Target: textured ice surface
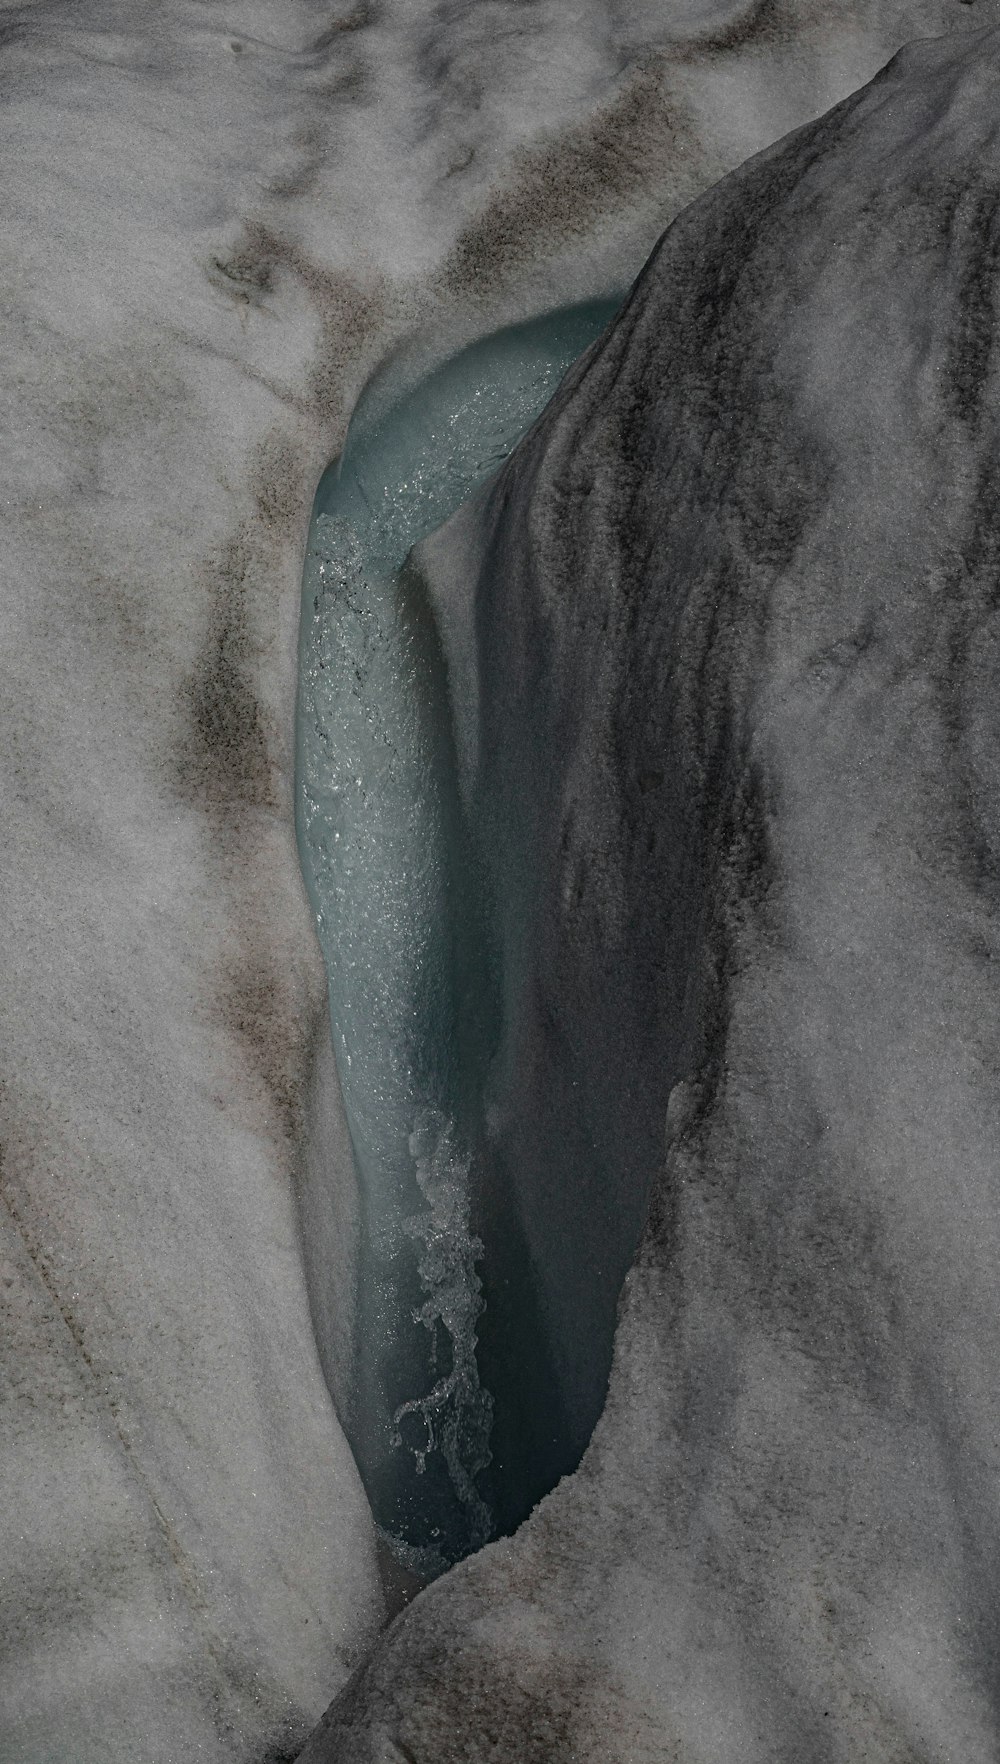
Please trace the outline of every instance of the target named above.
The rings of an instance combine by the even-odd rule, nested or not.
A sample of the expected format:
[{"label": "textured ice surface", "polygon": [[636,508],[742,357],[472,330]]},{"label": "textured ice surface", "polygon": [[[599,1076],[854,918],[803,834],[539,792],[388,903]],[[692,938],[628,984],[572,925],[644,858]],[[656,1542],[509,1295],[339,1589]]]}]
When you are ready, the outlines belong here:
[{"label": "textured ice surface", "polygon": [[524,986],[504,1016],[504,1080],[496,1099],[518,1151],[509,1162],[545,1278],[572,1298],[541,1157],[575,1128],[571,1078],[594,1125],[615,1120],[623,1164],[644,1162],[653,1193],[643,1241],[625,1285],[608,1402],[583,1463],[509,1541],[493,1544],[420,1596],[331,1714],[302,1759],[371,1764],[391,1754],[443,1764],[608,1764],[993,1763],[1000,1747],[996,1588],[1000,1557],[1000,1188],[1000,743],[996,710],[1000,617],[1000,30],[912,46],[865,90],[719,184],[666,232],[611,333],[489,489],[422,549],[426,582],[453,590],[456,553],[471,589],[481,740],[468,794],[473,822],[490,826],[495,897],[517,902],[505,939],[523,949]]},{"label": "textured ice surface", "polygon": [[301,854],[327,968],[334,1049],[361,1188],[362,1212],[353,1355],[345,1383],[331,1376],[376,1519],[414,1565],[429,1573],[486,1541],[495,1521],[483,1475],[490,1463],[494,1398],[480,1379],[475,1350],[482,1295],[476,1267],[484,1246],[470,1227],[472,1171],[482,1143],[482,1090],[497,1032],[495,989],[475,862],[459,802],[449,689],[435,625],[416,575],[400,572],[409,549],[496,469],[554,392],[563,371],[610,317],[614,307],[597,303],[509,329],[462,352],[372,421],[362,401],[342,457],[318,490],[304,571],[297,811]]},{"label": "textured ice surface", "polygon": [[[647,0],[333,7],[319,0],[160,1],[4,6],[0,34],[4,369],[0,696],[0,1235],[0,1733],[4,1764],[277,1763],[352,1670],[382,1614],[367,1505],[319,1366],[348,1360],[359,1213],[326,1021],[325,980],[292,835],[293,718],[303,553],[313,491],[362,388],[381,364],[423,368],[500,325],[613,289],[687,200],[754,150],[843,97],[910,35],[977,24],[994,0],[869,0],[712,8]],[[605,1575],[609,1610],[641,1606],[640,1580],[625,1567]]]}]

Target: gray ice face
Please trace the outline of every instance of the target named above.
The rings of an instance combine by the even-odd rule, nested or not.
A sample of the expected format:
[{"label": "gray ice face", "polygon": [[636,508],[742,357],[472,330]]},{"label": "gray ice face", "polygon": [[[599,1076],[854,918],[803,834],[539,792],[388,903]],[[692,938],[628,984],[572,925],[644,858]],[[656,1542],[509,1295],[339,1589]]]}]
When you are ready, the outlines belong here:
[{"label": "gray ice face", "polygon": [[1000,619],[1000,31],[913,45],[863,91],[722,182],[669,228],[601,347],[582,364],[492,485],[422,548],[420,563],[435,606],[454,590],[456,557],[473,587],[478,739],[466,800],[497,904],[503,1035],[490,1077],[496,1134],[565,1367],[598,1281],[573,1282],[612,1232],[582,1199],[567,1149],[582,1122],[622,1187],[646,1170],[651,1188],[643,1238],[624,1284],[608,1399],[586,1457],[510,1541],[481,1551],[414,1604],[304,1756],[373,1764],[391,1744],[418,1757],[509,1758],[640,1764],[799,1764],[799,1760],[993,1764],[999,1745],[996,1573],[1000,1564],[1000,1182],[1000,731],[996,712]]}]

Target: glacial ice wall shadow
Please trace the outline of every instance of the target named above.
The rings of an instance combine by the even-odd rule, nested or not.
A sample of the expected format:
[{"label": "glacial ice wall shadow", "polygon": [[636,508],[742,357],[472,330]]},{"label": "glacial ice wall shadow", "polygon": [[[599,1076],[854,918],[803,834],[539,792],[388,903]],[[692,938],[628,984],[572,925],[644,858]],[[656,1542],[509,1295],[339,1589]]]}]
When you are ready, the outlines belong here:
[{"label": "glacial ice wall shadow", "polygon": [[335,1396],[379,1527],[396,1552],[421,1575],[430,1576],[515,1523],[579,1457],[579,1431],[565,1415],[516,1208],[504,1207],[483,1118],[483,1099],[500,1032],[502,992],[479,864],[460,801],[452,703],[438,632],[419,574],[404,567],[408,552],[496,470],[550,399],[566,369],[614,316],[614,302],[581,305],[502,332],[457,355],[375,420],[362,399],[342,456],[321,479],[314,504],[304,577],[297,743],[296,816],[300,855],[327,969],[333,1041],[362,1200],[351,1366]]}]

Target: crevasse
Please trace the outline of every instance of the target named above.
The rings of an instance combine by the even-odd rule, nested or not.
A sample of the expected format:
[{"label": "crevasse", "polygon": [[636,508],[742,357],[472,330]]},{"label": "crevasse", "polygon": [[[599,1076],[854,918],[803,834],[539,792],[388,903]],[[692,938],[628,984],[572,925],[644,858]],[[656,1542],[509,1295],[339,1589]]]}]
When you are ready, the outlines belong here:
[{"label": "crevasse", "polygon": [[460,802],[453,710],[439,636],[418,575],[404,567],[408,552],[495,471],[548,401],[567,367],[613,315],[613,303],[593,303],[503,331],[454,357],[375,419],[362,399],[341,458],[323,476],[315,497],[304,576],[297,748],[296,816],[300,855],[327,969],[332,1037],[362,1199],[362,1237],[353,1307],[354,1337],[347,1388],[334,1392],[378,1525],[394,1552],[425,1577],[486,1542],[518,1501],[496,1497],[489,1442],[497,1391],[486,1389],[477,1354],[484,1247],[472,1224],[477,1165],[483,1149],[482,1094],[498,1031],[498,983],[488,921]]}]

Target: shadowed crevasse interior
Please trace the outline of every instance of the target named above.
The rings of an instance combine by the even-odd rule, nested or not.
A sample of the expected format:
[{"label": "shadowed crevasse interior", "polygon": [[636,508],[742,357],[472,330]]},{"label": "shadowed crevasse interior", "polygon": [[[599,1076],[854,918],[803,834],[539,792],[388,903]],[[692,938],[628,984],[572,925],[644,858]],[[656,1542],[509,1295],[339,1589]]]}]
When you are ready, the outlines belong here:
[{"label": "shadowed crevasse interior", "polygon": [[382,1535],[407,1566],[427,1578],[521,1520],[561,1475],[574,1468],[597,1417],[610,1362],[613,1316],[601,1324],[606,1341],[588,1407],[561,1388],[526,1240],[491,1143],[488,1103],[491,1067],[502,1054],[505,980],[477,832],[460,789],[456,734],[475,714],[475,705],[455,704],[432,606],[408,552],[494,473],[555,392],[563,373],[613,317],[614,302],[573,307],[496,334],[448,361],[379,415],[372,396],[359,404],[343,455],[324,473],[315,498],[304,574],[295,807],[300,855],[327,968],[332,1036],[359,1185],[361,1212],[351,1346],[346,1367],[326,1353],[327,1372]]}]

